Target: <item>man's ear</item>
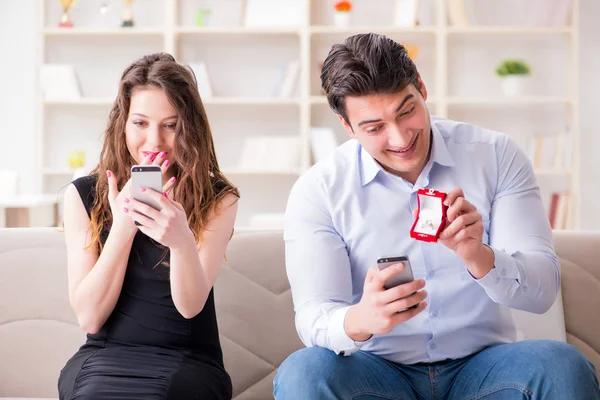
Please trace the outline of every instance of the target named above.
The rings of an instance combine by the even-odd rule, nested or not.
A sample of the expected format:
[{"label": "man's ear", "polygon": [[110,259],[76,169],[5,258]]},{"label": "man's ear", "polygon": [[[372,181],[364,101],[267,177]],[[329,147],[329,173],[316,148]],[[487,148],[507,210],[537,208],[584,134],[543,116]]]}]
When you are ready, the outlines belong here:
[{"label": "man's ear", "polygon": [[418,89],[419,91],[422,95],[425,101],[427,100],[427,89],[421,77],[420,73],[418,73]]},{"label": "man's ear", "polygon": [[351,126],[346,122],[342,116],[338,114],[338,118],[342,125],[345,130],[350,137],[350,138],[354,139],[355,138],[355,134],[353,131]]}]

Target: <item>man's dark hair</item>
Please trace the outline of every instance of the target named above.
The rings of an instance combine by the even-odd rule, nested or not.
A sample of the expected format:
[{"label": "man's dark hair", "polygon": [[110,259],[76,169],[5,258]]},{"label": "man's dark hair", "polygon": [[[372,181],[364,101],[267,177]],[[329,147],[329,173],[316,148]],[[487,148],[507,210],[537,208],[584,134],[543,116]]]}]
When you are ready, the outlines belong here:
[{"label": "man's dark hair", "polygon": [[345,96],[359,96],[380,93],[393,93],[401,91],[411,83],[418,89],[418,74],[416,66],[409,57],[406,48],[401,44],[383,35],[372,33],[355,35],[347,38],[343,44],[337,44],[333,45],[324,63],[321,73],[321,85],[327,96],[328,102],[332,110],[341,116],[349,124],[345,108]]}]

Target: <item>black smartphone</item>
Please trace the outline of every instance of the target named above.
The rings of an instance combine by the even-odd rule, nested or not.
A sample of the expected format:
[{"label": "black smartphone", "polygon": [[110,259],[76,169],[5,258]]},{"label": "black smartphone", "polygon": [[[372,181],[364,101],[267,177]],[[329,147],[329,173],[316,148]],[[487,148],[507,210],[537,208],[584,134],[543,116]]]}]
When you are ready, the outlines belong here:
[{"label": "black smartphone", "polygon": [[[396,264],[401,263],[405,266],[402,271],[394,275],[387,280],[384,285],[384,289],[389,289],[395,287],[399,285],[408,283],[413,281],[414,277],[411,265],[408,256],[393,256],[389,257],[380,257],[377,261],[378,270],[382,270],[390,266]],[[417,304],[408,309],[415,308],[419,305]]]}]

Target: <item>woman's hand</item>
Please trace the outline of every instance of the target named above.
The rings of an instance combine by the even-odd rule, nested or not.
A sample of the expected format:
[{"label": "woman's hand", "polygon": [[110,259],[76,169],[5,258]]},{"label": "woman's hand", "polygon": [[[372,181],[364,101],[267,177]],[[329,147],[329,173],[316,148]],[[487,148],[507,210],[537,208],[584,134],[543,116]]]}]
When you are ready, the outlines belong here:
[{"label": "woman's hand", "polygon": [[132,209],[131,218],[142,225],[137,228],[151,238],[165,246],[171,248],[183,245],[191,239],[194,240],[194,236],[189,227],[186,214],[181,204],[169,198],[167,194],[174,184],[174,177],[167,182],[163,189],[165,193],[161,194],[151,189],[142,187],[140,191],[145,192],[161,206],[161,210],[159,211],[148,205],[132,198],[128,199]]},{"label": "woman's hand", "polygon": [[[117,183],[118,179],[112,171],[107,170],[108,184],[108,197],[109,203],[113,217],[113,227],[120,230],[124,230],[131,235],[135,235],[137,228],[131,217],[131,208],[130,203],[132,182],[130,178],[119,192]],[[150,153],[139,165],[162,165],[162,173],[164,177],[170,164],[169,160],[164,160],[160,154],[154,157]]]}]

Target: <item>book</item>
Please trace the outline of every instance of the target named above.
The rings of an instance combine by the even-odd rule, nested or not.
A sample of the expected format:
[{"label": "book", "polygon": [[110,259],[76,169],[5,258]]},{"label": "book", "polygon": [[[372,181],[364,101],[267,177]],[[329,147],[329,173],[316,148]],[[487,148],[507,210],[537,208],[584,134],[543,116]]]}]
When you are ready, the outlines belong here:
[{"label": "book", "polygon": [[279,78],[278,87],[276,91],[277,95],[276,97],[283,98],[291,98],[295,96],[297,91],[300,72],[300,62],[297,60],[287,63],[285,68],[285,72],[282,77]]},{"label": "book", "polygon": [[551,200],[550,204],[549,215],[548,215],[550,223],[552,229],[562,230],[568,228],[570,221],[570,194],[566,192],[554,192],[551,196]]},{"label": "book", "polygon": [[252,136],[246,138],[239,162],[238,167],[245,170],[256,171],[289,171],[298,169],[300,162],[300,142],[298,137],[294,136]]},{"label": "book", "polygon": [[464,0],[448,0],[447,4],[448,8],[448,15],[450,22],[452,26],[461,27],[465,27],[469,25],[468,18],[465,9],[464,4]]},{"label": "book", "polygon": [[209,77],[206,65],[204,62],[198,61],[187,63],[194,73],[197,82],[198,90],[202,99],[208,99],[212,98],[213,94],[212,88]]},{"label": "book", "polygon": [[571,164],[571,134],[559,133],[553,135],[537,134],[532,136],[529,144],[528,155],[532,164],[535,169],[550,169],[558,171],[570,168]]},{"label": "book", "polygon": [[331,154],[339,145],[334,132],[333,129],[326,127],[311,127],[311,148],[314,162],[317,163]]},{"label": "book", "polygon": [[82,96],[80,85],[73,65],[65,64],[43,64],[40,69],[40,82],[44,99],[49,100],[79,100]]},{"label": "book", "polygon": [[305,25],[307,14],[307,5],[306,0],[245,0],[243,12],[243,25],[247,27],[299,27]]}]

